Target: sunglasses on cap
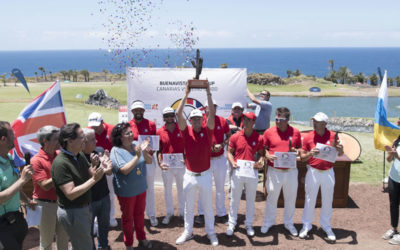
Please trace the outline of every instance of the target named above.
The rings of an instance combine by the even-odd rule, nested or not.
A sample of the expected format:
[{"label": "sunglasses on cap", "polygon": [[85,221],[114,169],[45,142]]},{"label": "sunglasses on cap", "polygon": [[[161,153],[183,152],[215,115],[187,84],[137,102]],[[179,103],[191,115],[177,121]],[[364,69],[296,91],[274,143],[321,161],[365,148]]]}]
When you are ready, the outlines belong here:
[{"label": "sunglasses on cap", "polygon": [[287,121],[287,118],[275,118],[275,121],[278,122],[282,122]]}]

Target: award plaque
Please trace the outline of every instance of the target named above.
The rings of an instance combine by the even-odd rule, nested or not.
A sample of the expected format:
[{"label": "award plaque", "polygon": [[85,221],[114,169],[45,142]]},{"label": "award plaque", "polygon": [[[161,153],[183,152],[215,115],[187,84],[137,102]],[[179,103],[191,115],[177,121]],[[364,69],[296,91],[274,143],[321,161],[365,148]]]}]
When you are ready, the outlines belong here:
[{"label": "award plaque", "polygon": [[199,78],[202,70],[203,58],[200,57],[200,53],[199,49],[197,49],[196,54],[196,61],[191,60],[191,63],[194,68],[196,68],[196,75],[193,79],[189,80],[188,81],[189,88],[207,88],[209,84],[208,81],[209,80],[200,80]]}]

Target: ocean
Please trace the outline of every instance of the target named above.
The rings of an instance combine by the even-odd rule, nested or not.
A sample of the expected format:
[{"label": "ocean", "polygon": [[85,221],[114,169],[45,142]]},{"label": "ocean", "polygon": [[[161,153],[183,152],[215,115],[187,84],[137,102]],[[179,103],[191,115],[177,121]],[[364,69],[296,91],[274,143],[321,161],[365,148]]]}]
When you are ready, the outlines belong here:
[{"label": "ocean", "polygon": [[[286,71],[299,69],[303,74],[323,77],[329,73],[329,59],[334,60],[334,70],[346,65],[355,75],[361,72],[368,76],[373,73],[377,73],[378,66],[383,70],[388,70],[388,77],[400,76],[400,47],[398,48],[261,48],[229,49],[199,49],[204,60],[203,67],[218,67],[225,62],[229,68],[247,68],[248,73],[272,73],[286,78]],[[81,70],[85,69],[92,72],[100,72],[105,69],[114,73],[125,72],[126,59],[114,57],[115,52],[102,50],[60,50],[58,51],[0,51],[0,74],[9,73],[14,68],[18,68],[27,76],[34,76],[34,72],[40,73],[37,67],[44,67],[47,72],[58,72],[62,70]],[[174,49],[159,49],[151,50],[135,51],[139,55],[134,66],[148,67],[150,64],[154,67],[174,67],[181,66],[185,61],[183,51]]]}]

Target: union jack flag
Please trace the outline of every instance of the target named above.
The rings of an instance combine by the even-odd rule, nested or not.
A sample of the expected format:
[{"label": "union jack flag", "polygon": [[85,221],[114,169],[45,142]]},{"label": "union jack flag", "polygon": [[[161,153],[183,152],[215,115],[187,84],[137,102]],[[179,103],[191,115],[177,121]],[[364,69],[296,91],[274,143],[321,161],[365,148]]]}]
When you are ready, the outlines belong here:
[{"label": "union jack flag", "polygon": [[57,80],[55,83],[40,95],[33,100],[29,105],[25,107],[18,117],[11,125],[15,134],[15,142],[14,140],[15,147],[12,152],[14,162],[16,166],[21,166],[25,164],[24,155],[26,153],[30,153],[31,155],[35,155],[41,147],[37,139],[36,132],[42,127],[48,125],[52,125],[59,128],[66,124],[66,120],[62,97],[61,94],[60,84]]}]

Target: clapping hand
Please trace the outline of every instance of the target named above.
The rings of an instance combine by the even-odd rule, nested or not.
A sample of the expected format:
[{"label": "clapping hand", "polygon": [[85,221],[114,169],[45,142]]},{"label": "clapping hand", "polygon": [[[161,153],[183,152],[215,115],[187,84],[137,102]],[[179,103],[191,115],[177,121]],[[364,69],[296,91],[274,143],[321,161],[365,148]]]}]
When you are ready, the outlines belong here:
[{"label": "clapping hand", "polygon": [[112,170],[112,162],[110,158],[110,154],[108,150],[105,150],[104,154],[100,156],[101,167],[104,169],[105,174],[110,175]]}]

